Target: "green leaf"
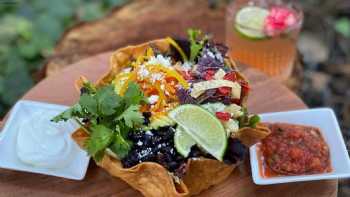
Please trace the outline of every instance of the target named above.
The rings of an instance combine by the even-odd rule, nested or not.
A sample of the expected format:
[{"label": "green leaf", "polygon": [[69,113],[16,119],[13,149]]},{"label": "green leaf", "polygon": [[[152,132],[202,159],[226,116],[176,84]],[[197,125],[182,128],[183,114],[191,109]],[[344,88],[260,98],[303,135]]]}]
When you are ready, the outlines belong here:
[{"label": "green leaf", "polygon": [[197,57],[199,53],[202,48],[202,46],[200,45],[193,44],[192,46],[191,44],[190,51],[191,49],[190,61],[194,62],[195,58]]},{"label": "green leaf", "polygon": [[123,159],[128,154],[132,147],[132,142],[128,140],[121,135],[121,132],[118,126],[117,125],[116,131],[114,134],[113,142],[109,147],[118,157],[119,159]]},{"label": "green leaf", "polygon": [[99,161],[100,158],[101,160],[101,157],[94,157],[96,156],[107,148],[112,141],[113,139],[113,130],[104,126],[105,125],[92,125],[90,128],[91,134],[89,138],[86,142],[85,146],[87,151],[89,155],[93,156],[95,159],[95,160]]},{"label": "green leaf", "polygon": [[84,109],[91,114],[96,115],[97,117],[98,111],[98,104],[96,100],[92,95],[84,94],[82,95],[81,96],[79,102],[80,106]]},{"label": "green leaf", "polygon": [[63,31],[63,27],[59,20],[58,20],[53,16],[52,16],[47,13],[41,13],[35,20],[34,27],[39,37],[40,36],[46,38],[47,38],[54,43],[59,37]]},{"label": "green leaf", "polygon": [[104,149],[100,151],[99,151],[93,156],[94,160],[98,162],[102,160],[105,153],[105,149]]},{"label": "green leaf", "polygon": [[253,115],[253,116],[249,118],[249,126],[253,128],[255,128],[257,123],[261,122],[260,121],[260,117],[257,115]]},{"label": "green leaf", "polygon": [[133,82],[132,82],[128,84],[128,88],[125,93],[124,98],[125,101],[128,106],[131,105],[137,105],[141,102],[145,100],[143,93],[140,88],[139,85]]},{"label": "green leaf", "polygon": [[83,85],[82,89],[83,88],[85,93],[90,94],[95,94],[97,90],[96,89],[95,85],[92,83],[88,81],[86,83],[85,81]]},{"label": "green leaf", "polygon": [[114,86],[113,85],[109,85],[104,87],[103,87],[97,91],[96,96],[97,102],[98,104],[99,114],[108,116],[113,114],[117,111],[114,109],[121,105],[121,97],[116,94],[114,90]]},{"label": "green leaf", "polygon": [[[6,87],[6,94],[1,95],[2,99],[5,104],[11,105],[19,99],[33,84],[32,78],[31,77],[26,69],[19,65],[14,64],[11,63],[7,68],[8,68],[8,72],[5,73],[3,80],[3,87]],[[13,60],[13,63],[17,61],[20,63],[22,61],[20,60]],[[14,68],[19,68],[17,69]]]},{"label": "green leaf", "polygon": [[39,55],[41,55],[43,57],[47,57],[53,53],[53,50],[55,43],[56,40],[53,39],[47,36],[43,36],[43,34],[40,39],[40,41],[37,39],[33,39],[33,41],[36,46],[38,50]]},{"label": "green leaf", "polygon": [[18,47],[18,51],[24,58],[31,59],[37,56],[40,51],[38,49],[36,45],[32,42],[19,42]]},{"label": "green leaf", "polygon": [[102,6],[100,3],[96,2],[87,2],[83,4],[82,4],[80,8],[78,14],[79,12],[79,18],[84,21],[90,21],[95,20],[103,16],[103,11]]},{"label": "green leaf", "polygon": [[54,117],[51,121],[56,122],[62,121],[66,121],[72,118],[77,117],[83,117],[82,113],[83,114],[81,106],[78,104],[76,104],[70,108],[66,110],[60,114]]},{"label": "green leaf", "polygon": [[4,84],[4,80],[3,76],[0,75],[0,94],[3,94],[5,89]]},{"label": "green leaf", "polygon": [[121,135],[123,138],[127,138],[128,137],[128,133],[133,129],[127,126],[122,122],[118,122],[118,125],[115,127],[118,127],[118,131],[119,130]]},{"label": "green leaf", "polygon": [[203,47],[204,43],[205,40],[199,40],[201,35],[202,35],[202,32],[199,30],[192,29],[188,29],[187,33],[189,38],[190,44],[190,61],[193,62],[194,62],[195,58],[196,58]]},{"label": "green leaf", "polygon": [[106,0],[106,3],[108,7],[121,6],[127,3],[129,1],[127,0]]},{"label": "green leaf", "polygon": [[239,128],[243,128],[243,127],[247,126],[247,122],[249,121],[247,108],[245,107],[242,108],[243,115],[238,118],[239,124]]},{"label": "green leaf", "polygon": [[138,126],[142,124],[144,120],[143,116],[139,110],[139,105],[131,105],[119,116],[118,116],[117,120],[124,120],[125,123],[127,127],[133,128],[133,126]]},{"label": "green leaf", "polygon": [[44,56],[49,55],[52,51],[55,41],[47,35],[41,32],[36,31],[35,30],[31,39],[27,41],[23,40],[18,40],[17,45],[18,45],[19,53],[26,58],[30,58],[28,59]]},{"label": "green leaf", "polygon": [[61,0],[59,1],[47,1],[49,5],[46,7],[48,13],[56,18],[61,19],[69,17],[72,17],[74,13],[74,8],[75,10],[77,6],[74,6],[74,3],[72,3],[72,0]]},{"label": "green leaf", "polygon": [[15,23],[11,25],[15,25],[16,30],[19,35],[23,38],[27,40],[29,40],[32,36],[33,26],[31,22],[25,18],[23,17],[17,16],[16,21],[13,22]]},{"label": "green leaf", "polygon": [[31,36],[32,27],[32,23],[30,21],[23,17],[9,14],[10,15],[5,15],[0,21],[1,28],[0,29],[0,40],[11,40],[17,38],[17,36],[21,36],[25,39],[29,39]]},{"label": "green leaf", "polygon": [[344,17],[339,19],[335,22],[335,27],[334,27],[337,32],[341,34],[345,37],[350,38],[350,20],[347,18]]}]

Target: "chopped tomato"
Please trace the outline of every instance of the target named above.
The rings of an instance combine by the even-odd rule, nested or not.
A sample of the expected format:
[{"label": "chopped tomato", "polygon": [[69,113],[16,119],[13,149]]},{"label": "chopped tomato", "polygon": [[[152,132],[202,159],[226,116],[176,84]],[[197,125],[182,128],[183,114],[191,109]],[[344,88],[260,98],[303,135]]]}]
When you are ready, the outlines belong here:
[{"label": "chopped tomato", "polygon": [[180,71],[181,74],[185,80],[192,80],[193,78],[189,71]]},{"label": "chopped tomato", "polygon": [[204,75],[204,79],[207,80],[212,80],[215,74],[215,71],[213,70],[207,70]]},{"label": "chopped tomato", "polygon": [[289,156],[292,158],[290,159],[295,159],[295,160],[300,158],[303,157],[303,151],[301,149],[293,147],[293,149],[292,147],[289,151]]},{"label": "chopped tomato", "polygon": [[216,114],[217,118],[223,121],[228,121],[230,119],[231,115],[230,113],[226,112],[216,112]]},{"label": "chopped tomato", "polygon": [[235,81],[237,79],[236,74],[233,70],[232,72],[228,73],[226,73],[223,79],[231,81]]},{"label": "chopped tomato", "polygon": [[218,88],[218,94],[221,95],[226,96],[230,95],[231,91],[231,87],[222,87]]},{"label": "chopped tomato", "polygon": [[250,90],[250,86],[249,86],[248,82],[244,81],[245,80],[241,80],[240,82],[241,88],[242,86],[243,91],[248,92]]},{"label": "chopped tomato", "polygon": [[288,132],[288,137],[293,138],[291,139],[295,139],[302,138],[303,137],[303,133],[301,132],[290,132],[289,134]]},{"label": "chopped tomato", "polygon": [[315,169],[319,171],[322,171],[323,167],[320,159],[318,158],[312,158],[310,163],[310,167],[313,169]]},{"label": "chopped tomato", "polygon": [[233,103],[239,105],[241,104],[241,99],[231,99],[231,103]]}]

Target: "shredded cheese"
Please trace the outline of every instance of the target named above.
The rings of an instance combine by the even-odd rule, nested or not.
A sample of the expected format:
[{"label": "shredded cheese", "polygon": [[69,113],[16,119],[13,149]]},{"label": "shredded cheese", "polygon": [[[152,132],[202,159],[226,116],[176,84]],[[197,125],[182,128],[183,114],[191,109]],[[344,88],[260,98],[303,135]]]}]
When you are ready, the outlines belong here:
[{"label": "shredded cheese", "polygon": [[157,54],[159,55],[155,56],[151,56],[149,60],[146,63],[146,65],[154,65],[159,64],[163,66],[170,67],[171,67],[171,61],[170,57],[165,57],[162,55]]},{"label": "shredded cheese", "polygon": [[159,65],[148,65],[149,70],[153,70],[165,72],[167,76],[172,77],[173,77],[186,89],[187,89],[189,88],[189,84],[187,82],[177,71],[169,69],[169,68],[162,66],[158,64]]}]

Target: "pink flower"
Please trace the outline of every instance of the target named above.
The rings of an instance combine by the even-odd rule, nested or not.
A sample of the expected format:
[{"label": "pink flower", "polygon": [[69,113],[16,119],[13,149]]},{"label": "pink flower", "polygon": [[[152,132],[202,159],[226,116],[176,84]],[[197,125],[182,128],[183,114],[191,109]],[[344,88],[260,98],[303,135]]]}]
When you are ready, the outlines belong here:
[{"label": "pink flower", "polygon": [[276,36],[282,33],[288,29],[289,28],[293,26],[297,23],[297,18],[296,13],[292,10],[288,8],[279,6],[275,6],[270,9],[269,14],[266,18],[265,20],[264,29],[265,34],[269,36]]}]

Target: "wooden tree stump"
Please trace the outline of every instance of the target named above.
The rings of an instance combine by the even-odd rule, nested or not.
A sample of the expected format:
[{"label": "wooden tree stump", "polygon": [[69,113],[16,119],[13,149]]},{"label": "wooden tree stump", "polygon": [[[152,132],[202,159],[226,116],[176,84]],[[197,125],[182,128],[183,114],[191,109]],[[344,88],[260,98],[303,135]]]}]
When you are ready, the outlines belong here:
[{"label": "wooden tree stump", "polygon": [[79,60],[102,52],[114,50],[122,46],[139,43],[153,39],[168,36],[185,36],[186,28],[193,27],[199,28],[214,35],[216,40],[222,42],[224,41],[225,17],[225,6],[222,2],[216,9],[209,9],[208,0],[137,0],[130,3],[119,9],[115,9],[107,16],[94,22],[82,23],[75,26],[65,32],[55,48],[53,56],[49,59],[45,69],[48,76],[54,73],[70,64]]}]

